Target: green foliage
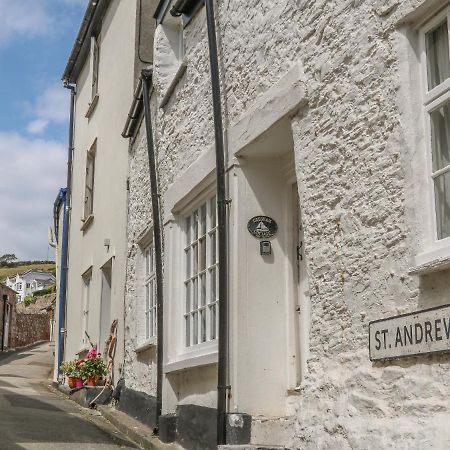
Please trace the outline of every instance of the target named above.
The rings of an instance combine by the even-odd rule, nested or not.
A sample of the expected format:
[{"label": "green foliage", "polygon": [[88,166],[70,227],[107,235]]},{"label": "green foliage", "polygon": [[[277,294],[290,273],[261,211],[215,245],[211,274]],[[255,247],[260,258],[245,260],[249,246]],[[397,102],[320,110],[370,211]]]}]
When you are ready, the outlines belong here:
[{"label": "green foliage", "polygon": [[56,292],[56,285],[52,285],[47,288],[36,291],[31,295],[36,298],[42,296],[43,296]]},{"label": "green foliage", "polygon": [[107,368],[104,360],[100,357],[90,359],[86,359],[80,367],[81,376],[84,380],[90,377],[103,376],[107,374]]},{"label": "green foliage", "polygon": [[75,363],[75,361],[65,361],[61,363],[60,370],[61,373],[68,376],[77,376],[76,373],[78,372],[77,367]]},{"label": "green foliage", "polygon": [[14,254],[5,254],[1,256],[0,257],[0,267],[7,267],[14,263],[17,259],[16,255]]},{"label": "green foliage", "polygon": [[31,295],[27,295],[24,299],[24,305],[27,307],[32,304],[34,304],[36,302],[36,298]]}]

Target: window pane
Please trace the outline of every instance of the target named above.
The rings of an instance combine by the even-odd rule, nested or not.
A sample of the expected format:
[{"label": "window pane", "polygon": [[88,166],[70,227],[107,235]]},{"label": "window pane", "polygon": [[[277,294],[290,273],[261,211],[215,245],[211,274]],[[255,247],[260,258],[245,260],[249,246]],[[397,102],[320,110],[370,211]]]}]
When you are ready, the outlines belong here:
[{"label": "window pane", "polygon": [[205,306],[206,304],[206,273],[202,273],[204,274],[200,275],[201,293],[201,300],[200,304],[201,306]]},{"label": "window pane", "polygon": [[196,310],[198,307],[198,278],[195,278],[193,281],[193,293],[192,306],[192,310]]},{"label": "window pane", "polygon": [[204,309],[200,311],[201,329],[201,342],[205,342],[206,340],[206,310]]},{"label": "window pane", "polygon": [[196,275],[198,272],[198,247],[196,244],[192,246],[193,258],[193,268],[192,275]]},{"label": "window pane", "polygon": [[215,302],[216,300],[216,269],[215,267],[211,269],[211,273],[210,277],[211,277],[210,281],[211,285],[211,294],[210,303]]},{"label": "window pane", "polygon": [[186,267],[186,280],[190,278],[191,276],[191,249],[190,247],[185,251]]},{"label": "window pane", "polygon": [[195,211],[193,215],[193,239],[194,241],[198,239],[198,211]]},{"label": "window pane", "polygon": [[206,237],[204,237],[199,240],[199,264],[198,271],[200,272],[206,269]]},{"label": "window pane", "polygon": [[216,225],[216,198],[215,196],[210,200],[211,212],[211,228],[214,228]]},{"label": "window pane", "polygon": [[190,244],[191,242],[191,218],[190,216],[186,218],[186,246]]},{"label": "window pane", "polygon": [[433,171],[436,171],[449,165],[450,163],[450,101],[431,113],[431,133],[432,149]]},{"label": "window pane", "polygon": [[210,306],[210,332],[211,333],[210,338],[212,340],[216,338],[216,304]]},{"label": "window pane", "polygon": [[198,312],[194,312],[192,315],[193,325],[193,345],[198,344]]},{"label": "window pane", "polygon": [[450,172],[448,172],[439,176],[435,180],[435,196],[436,212],[437,234],[438,239],[443,239],[450,236]]},{"label": "window pane", "polygon": [[210,251],[211,257],[210,266],[216,264],[216,250],[217,246],[216,241],[216,233],[215,231],[211,233],[210,238],[210,243],[211,249],[210,247],[211,253]]},{"label": "window pane", "polygon": [[189,347],[190,345],[190,315],[187,315],[185,318],[185,329],[186,333],[185,334],[185,338],[186,346]]},{"label": "window pane", "polygon": [[447,22],[444,23],[426,34],[427,72],[428,70],[428,87],[430,90],[437,86],[450,77],[450,67],[449,46]]},{"label": "window pane", "polygon": [[204,204],[201,206],[200,213],[200,219],[201,229],[201,233],[200,235],[202,236],[206,234],[206,204]]},{"label": "window pane", "polygon": [[185,293],[186,307],[185,312],[188,313],[191,311],[191,283],[187,283],[185,287]]}]

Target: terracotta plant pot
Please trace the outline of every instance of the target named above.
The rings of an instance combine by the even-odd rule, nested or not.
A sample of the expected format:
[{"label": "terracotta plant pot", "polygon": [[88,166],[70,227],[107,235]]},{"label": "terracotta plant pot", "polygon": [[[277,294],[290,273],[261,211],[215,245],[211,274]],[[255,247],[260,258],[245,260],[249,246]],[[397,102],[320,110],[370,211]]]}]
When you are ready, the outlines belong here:
[{"label": "terracotta plant pot", "polygon": [[97,375],[98,376],[88,377],[86,381],[86,385],[89,386],[93,387],[98,385],[101,378],[101,377]]},{"label": "terracotta plant pot", "polygon": [[75,388],[82,388],[83,386],[83,380],[80,378],[76,378],[76,381]]},{"label": "terracotta plant pot", "polygon": [[76,382],[77,378],[72,376],[68,376],[67,378],[67,382],[70,389],[74,389],[76,386]]}]

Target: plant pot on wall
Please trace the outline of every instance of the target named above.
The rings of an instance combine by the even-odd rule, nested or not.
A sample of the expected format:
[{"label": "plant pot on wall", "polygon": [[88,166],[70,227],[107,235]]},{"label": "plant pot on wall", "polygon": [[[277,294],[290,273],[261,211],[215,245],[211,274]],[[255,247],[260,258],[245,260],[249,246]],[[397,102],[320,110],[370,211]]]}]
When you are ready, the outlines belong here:
[{"label": "plant pot on wall", "polygon": [[99,383],[101,378],[99,375],[95,375],[97,376],[92,376],[87,378],[86,383],[86,385],[91,387],[98,386]]},{"label": "plant pot on wall", "polygon": [[67,383],[70,389],[74,389],[76,386],[77,377],[71,376],[67,376]]},{"label": "plant pot on wall", "polygon": [[82,388],[84,386],[83,381],[81,378],[76,378],[75,388]]}]

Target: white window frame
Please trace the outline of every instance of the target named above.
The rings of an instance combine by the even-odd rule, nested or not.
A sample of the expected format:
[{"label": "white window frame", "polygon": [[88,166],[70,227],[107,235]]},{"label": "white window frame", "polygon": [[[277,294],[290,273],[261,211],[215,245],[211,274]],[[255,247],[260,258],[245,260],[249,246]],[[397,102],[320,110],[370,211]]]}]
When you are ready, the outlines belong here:
[{"label": "white window frame", "polygon": [[136,281],[136,344],[135,351],[137,352],[145,350],[152,346],[155,346],[157,342],[157,305],[155,251],[153,239],[153,231],[151,228],[138,243],[138,252],[136,258],[136,268],[137,272]]},{"label": "white window frame", "polygon": [[[85,224],[87,226],[94,214],[94,206],[95,184],[95,173],[96,151],[96,139],[94,142],[86,153],[85,178],[84,194],[83,209],[83,216],[82,220]],[[91,167],[92,174],[91,177],[91,183],[92,184],[88,185],[90,178],[88,172],[89,167]],[[91,163],[91,166],[88,165]]]},{"label": "white window frame", "polygon": [[89,341],[86,335],[87,332],[89,335],[89,315],[90,299],[92,276],[92,267],[82,274],[82,331],[81,340],[82,348],[89,346]]},{"label": "white window frame", "polygon": [[426,46],[426,34],[435,28],[441,23],[446,20],[449,31],[449,41],[450,39],[450,5],[449,5],[425,22],[419,29],[420,61],[420,66],[424,128],[425,134],[425,142],[426,158],[425,177],[426,195],[429,205],[428,214],[430,219],[424,242],[424,247],[421,253],[415,256],[416,266],[413,272],[419,269],[417,273],[421,272],[420,266],[433,265],[436,261],[450,258],[450,237],[438,239],[437,228],[437,215],[435,199],[435,194],[434,177],[440,174],[447,172],[449,168],[442,169],[433,173],[432,162],[431,117],[431,113],[450,100],[450,78],[430,90],[428,87],[428,76]]},{"label": "white window frame", "polygon": [[91,95],[91,100],[98,96],[99,78],[99,61],[100,55],[99,36],[91,36],[91,53],[92,75],[91,84],[92,88]]},{"label": "white window frame", "polygon": [[156,339],[157,333],[156,313],[157,309],[156,280],[155,255],[155,249],[152,241],[144,250],[144,259],[145,275],[144,279],[145,305],[144,311],[145,325],[145,341]]},{"label": "white window frame", "polygon": [[186,279],[185,252],[186,245],[185,228],[185,218],[204,202],[215,195],[214,158],[206,157],[197,161],[192,174],[188,171],[181,176],[165,196],[165,204],[170,208],[166,210],[165,225],[165,295],[166,303],[165,314],[167,318],[164,331],[165,339],[165,350],[164,372],[169,373],[187,369],[193,367],[208,365],[217,363],[218,357],[218,339],[211,340],[187,347],[185,340],[186,336],[185,329],[185,283]]},{"label": "white window frame", "polygon": [[[190,209],[188,213],[183,215],[183,236],[184,246],[183,250],[184,272],[184,278],[183,297],[185,308],[183,315],[184,343],[185,348],[195,347],[216,340],[218,336],[218,240],[216,194],[203,199]],[[204,211],[204,222],[201,220]],[[202,221],[205,225],[202,231]]]}]

